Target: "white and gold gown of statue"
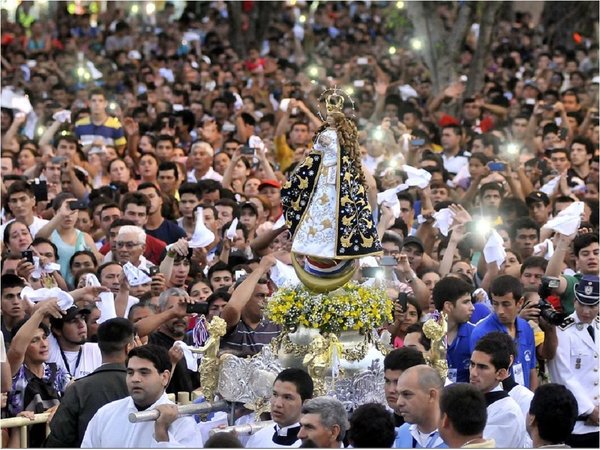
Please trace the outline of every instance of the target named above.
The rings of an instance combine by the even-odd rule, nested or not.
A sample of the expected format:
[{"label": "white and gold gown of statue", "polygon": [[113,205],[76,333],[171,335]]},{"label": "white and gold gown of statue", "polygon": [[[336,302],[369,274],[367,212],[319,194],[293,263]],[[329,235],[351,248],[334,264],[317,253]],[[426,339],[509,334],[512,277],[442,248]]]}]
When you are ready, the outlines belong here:
[{"label": "white and gold gown of statue", "polygon": [[310,202],[298,227],[292,246],[292,251],[305,255],[321,258],[335,258],[336,228],[336,219],[338,215],[338,205],[336,200],[338,196],[337,187],[337,166],[339,149],[337,133],[334,129],[328,128],[320,134],[313,149],[322,153],[322,161],[317,178],[316,186]]},{"label": "white and gold gown of statue", "polygon": [[373,220],[372,212],[368,202],[366,189],[362,182],[360,165],[357,166],[344,147],[340,145],[338,131],[330,126],[321,130],[316,140],[312,151],[290,176],[281,193],[281,200],[287,225],[292,235],[292,263],[300,280],[311,289],[320,292],[325,292],[339,287],[350,279],[355,268],[357,259],[364,256],[381,254],[382,251]]}]

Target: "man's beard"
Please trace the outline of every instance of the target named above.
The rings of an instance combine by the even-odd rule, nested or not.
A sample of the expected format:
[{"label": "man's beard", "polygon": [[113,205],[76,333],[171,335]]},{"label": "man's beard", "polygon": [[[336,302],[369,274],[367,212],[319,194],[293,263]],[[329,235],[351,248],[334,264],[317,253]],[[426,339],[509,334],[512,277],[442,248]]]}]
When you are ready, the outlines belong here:
[{"label": "man's beard", "polygon": [[[185,321],[181,321],[179,320],[170,324],[166,327],[169,332],[172,336],[172,337],[179,338],[185,336],[185,332],[187,324]],[[176,325],[181,325],[181,327],[180,327]]]}]

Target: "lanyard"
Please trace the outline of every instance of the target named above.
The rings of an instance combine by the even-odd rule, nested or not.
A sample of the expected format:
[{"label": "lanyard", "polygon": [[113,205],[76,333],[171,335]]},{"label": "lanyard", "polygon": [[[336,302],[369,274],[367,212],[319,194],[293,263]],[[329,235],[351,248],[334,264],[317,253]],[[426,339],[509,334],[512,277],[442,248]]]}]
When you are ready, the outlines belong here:
[{"label": "lanyard", "polygon": [[82,347],[80,347],[76,361],[75,366],[73,373],[71,373],[70,367],[67,359],[62,349],[60,349],[61,356],[62,358],[68,373],[74,378],[80,363],[82,354]]}]

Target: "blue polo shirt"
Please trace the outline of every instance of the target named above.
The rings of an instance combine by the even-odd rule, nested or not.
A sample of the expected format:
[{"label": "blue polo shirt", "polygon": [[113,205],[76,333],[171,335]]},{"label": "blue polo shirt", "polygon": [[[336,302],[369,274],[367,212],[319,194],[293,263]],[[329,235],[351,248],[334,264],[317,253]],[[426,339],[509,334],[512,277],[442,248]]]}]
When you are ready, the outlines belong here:
[{"label": "blue polo shirt", "polygon": [[470,341],[471,335],[475,327],[472,323],[466,322],[459,325],[455,339],[447,348],[447,360],[449,369],[448,374],[448,378],[454,382],[469,382],[469,377],[470,357],[471,353],[470,346]]},{"label": "blue polo shirt", "polygon": [[[516,334],[515,343],[517,350],[517,354],[510,372],[513,375],[516,382],[530,388],[530,371],[536,368],[536,355],[534,334],[532,328],[524,319],[517,317],[516,322]],[[508,330],[498,319],[497,314],[493,313],[489,316],[477,323],[471,335],[470,344],[470,350],[473,351],[478,340],[490,332],[498,331],[503,332],[508,334]],[[514,369],[520,364],[522,368],[522,374],[513,373]]]}]

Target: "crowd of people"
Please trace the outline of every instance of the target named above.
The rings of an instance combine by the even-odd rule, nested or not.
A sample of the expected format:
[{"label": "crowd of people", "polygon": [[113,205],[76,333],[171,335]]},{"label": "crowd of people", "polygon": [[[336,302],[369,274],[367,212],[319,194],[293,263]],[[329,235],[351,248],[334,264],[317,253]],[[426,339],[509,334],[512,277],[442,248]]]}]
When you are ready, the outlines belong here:
[{"label": "crowd of people", "polygon": [[[233,22],[223,2],[205,3],[202,15],[189,6],[179,16],[169,1],[150,19],[116,3],[96,16],[61,14],[57,20],[36,20],[33,2],[22,1],[13,22],[2,9],[1,211],[1,365],[2,417],[33,417],[33,413],[52,412],[48,438],[43,425],[30,426],[29,445],[61,447],[241,446],[254,447],[393,447],[397,448],[599,446],[599,251],[599,187],[598,44],[590,37],[566,46],[548,46],[542,29],[523,13],[494,25],[491,50],[484,60],[484,88],[470,97],[461,78],[435,92],[430,73],[417,52],[397,46],[390,52],[391,32],[385,22],[396,2],[286,2],[274,7],[262,42],[247,42],[248,54],[238,54],[229,39]],[[275,380],[270,406],[272,425],[247,438],[219,432],[208,439],[192,416],[181,418],[166,393],[201,391],[199,372],[186,363],[185,348],[207,342],[206,323],[219,316],[227,323],[220,351],[252,357],[283,331],[265,316],[265,306],[276,289],[296,280],[291,264],[293,239],[283,218],[281,189],[305,158],[316,153],[312,139],[324,120],[323,90],[336,86],[350,94],[343,111],[358,127],[363,183],[383,250],[387,289],[394,306],[394,321],[380,325],[391,334],[393,350],[384,358],[386,405],[366,404],[348,413],[335,397],[313,397],[313,380],[301,369],[285,369]],[[435,311],[447,314],[447,379],[425,364],[431,347],[421,323]],[[460,70],[466,71],[475,55],[476,31],[472,27],[460,55]],[[128,413],[156,408],[160,415],[154,422],[128,423]],[[457,19],[452,6],[442,1],[437,10],[450,30]],[[247,34],[255,3],[243,2],[240,31]],[[2,446],[19,447],[20,433],[2,429]],[[375,275],[364,266],[354,277],[360,283]]]}]

